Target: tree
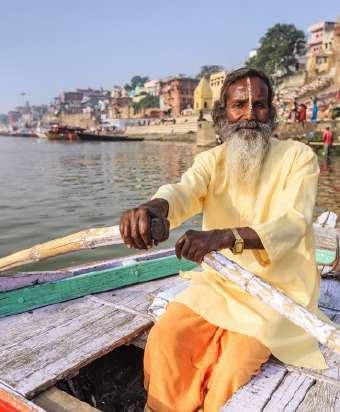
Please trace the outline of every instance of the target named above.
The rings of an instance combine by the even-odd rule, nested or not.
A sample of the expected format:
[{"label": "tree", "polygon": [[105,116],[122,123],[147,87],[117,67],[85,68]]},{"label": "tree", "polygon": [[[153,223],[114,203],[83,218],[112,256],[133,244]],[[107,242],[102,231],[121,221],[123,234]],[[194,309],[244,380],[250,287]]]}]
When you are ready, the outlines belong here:
[{"label": "tree", "polygon": [[139,104],[140,104],[141,107],[146,108],[158,108],[160,107],[159,96],[154,96],[147,94],[146,94],[144,98],[140,100]]},{"label": "tree", "polygon": [[134,115],[140,112],[142,108],[158,108],[160,107],[159,96],[154,96],[147,94],[145,94],[145,98],[144,96],[139,102],[133,102],[132,105],[134,111]]},{"label": "tree", "polygon": [[266,34],[260,39],[260,46],[257,50],[257,53],[246,61],[246,66],[256,68],[263,71],[270,76],[277,75],[278,73],[285,74],[291,74],[296,71],[298,64],[297,57],[306,54],[306,41],[304,32],[298,29],[292,24],[276,24],[268,30]]},{"label": "tree", "polygon": [[147,76],[141,77],[143,76],[136,75],[134,76],[133,76],[129,83],[125,84],[124,88],[128,91],[128,92],[133,90],[137,87],[142,87],[148,80],[149,82],[149,77]]},{"label": "tree", "polygon": [[219,71],[224,70],[224,69],[222,66],[218,65],[202,65],[200,71],[196,76],[197,79],[201,79],[203,77],[208,77],[212,74]]}]

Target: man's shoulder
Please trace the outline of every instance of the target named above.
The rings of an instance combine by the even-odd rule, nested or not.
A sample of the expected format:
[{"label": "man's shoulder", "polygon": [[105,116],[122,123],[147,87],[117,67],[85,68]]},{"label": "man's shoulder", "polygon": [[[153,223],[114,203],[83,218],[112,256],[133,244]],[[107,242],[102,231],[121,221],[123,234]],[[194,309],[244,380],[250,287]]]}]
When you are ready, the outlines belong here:
[{"label": "man's shoulder", "polygon": [[294,158],[302,156],[309,158],[316,157],[315,153],[310,146],[298,141],[292,139],[280,140],[275,138],[271,138],[271,147],[274,154],[281,156],[288,156],[289,158],[294,157]]},{"label": "man's shoulder", "polygon": [[226,148],[225,147],[225,143],[222,144],[217,146],[203,151],[195,157],[196,161],[197,159],[202,161],[206,163],[210,163],[212,164],[217,162],[224,158]]}]

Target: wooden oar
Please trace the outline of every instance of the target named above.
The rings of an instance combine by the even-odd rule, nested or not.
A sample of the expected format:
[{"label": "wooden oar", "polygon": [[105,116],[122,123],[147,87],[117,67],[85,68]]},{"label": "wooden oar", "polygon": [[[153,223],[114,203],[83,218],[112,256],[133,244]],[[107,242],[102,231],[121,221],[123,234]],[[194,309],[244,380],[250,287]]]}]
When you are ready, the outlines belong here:
[{"label": "wooden oar", "polygon": [[[95,228],[84,230],[65,237],[52,240],[12,254],[6,257],[0,258],[0,272],[8,270],[25,264],[42,261],[46,259],[64,254],[81,250],[92,249],[104,246],[114,245],[123,243],[119,230],[119,225],[109,227]],[[161,219],[155,217],[151,222],[151,226],[152,238],[159,241],[164,239],[164,233],[165,227]]]},{"label": "wooden oar", "polygon": [[[236,284],[250,295],[255,296],[291,321],[305,330],[319,341],[340,354],[340,330],[336,326],[326,323],[315,315],[302,306],[296,303],[282,292],[276,289],[266,282],[250,272],[247,271],[234,262],[228,259],[223,255],[217,252],[213,252],[205,256],[204,262]],[[74,251],[85,249],[90,249],[102,246],[111,245],[122,243],[118,226],[111,227],[85,230],[69,236],[47,242],[0,259],[0,270],[5,270],[28,263],[39,261],[51,257]],[[164,235],[164,226],[159,220],[155,219],[152,222],[152,235],[153,239],[158,240],[162,239]]]},{"label": "wooden oar", "polygon": [[204,258],[204,262],[229,280],[235,283],[243,290],[253,296],[257,297],[265,304],[269,306],[314,337],[321,343],[340,354],[340,328],[333,324],[325,322],[316,315],[301,305],[295,302],[282,292],[278,290],[262,279],[238,265],[237,263],[230,260],[225,256],[218,252],[213,252],[208,254]]}]

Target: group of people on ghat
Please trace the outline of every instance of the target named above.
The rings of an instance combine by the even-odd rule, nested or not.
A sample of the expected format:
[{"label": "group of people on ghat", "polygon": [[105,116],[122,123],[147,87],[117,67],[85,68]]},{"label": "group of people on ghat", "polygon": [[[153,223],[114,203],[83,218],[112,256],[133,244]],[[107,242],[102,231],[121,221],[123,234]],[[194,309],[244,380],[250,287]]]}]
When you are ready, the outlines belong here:
[{"label": "group of people on ghat", "polygon": [[151,220],[158,217],[164,225],[164,241],[168,238],[169,231],[196,214],[203,213],[202,230],[188,230],[177,241],[175,247],[177,257],[189,259],[201,265],[201,271],[191,271],[184,276],[191,279],[189,287],[176,296],[150,331],[145,349],[144,366],[147,401],[144,411],[171,412],[218,411],[235,392],[255,375],[271,355],[286,363],[306,368],[325,369],[327,365],[316,340],[284,317],[256,298],[249,295],[219,273],[202,262],[205,255],[212,251],[218,251],[281,290],[296,302],[322,317],[318,307],[320,277],[314,257],[314,244],[312,223],[319,171],[317,158],[312,149],[303,143],[291,140],[279,140],[272,137],[275,128],[276,112],[273,102],[274,94],[270,80],[263,72],[249,68],[241,68],[229,73],[224,82],[219,100],[213,110],[213,119],[222,144],[197,155],[192,165],[182,176],[179,182],[160,187],[151,200],[122,213],[120,224],[121,235],[127,246],[139,249],[150,249],[154,244],[151,233]]}]

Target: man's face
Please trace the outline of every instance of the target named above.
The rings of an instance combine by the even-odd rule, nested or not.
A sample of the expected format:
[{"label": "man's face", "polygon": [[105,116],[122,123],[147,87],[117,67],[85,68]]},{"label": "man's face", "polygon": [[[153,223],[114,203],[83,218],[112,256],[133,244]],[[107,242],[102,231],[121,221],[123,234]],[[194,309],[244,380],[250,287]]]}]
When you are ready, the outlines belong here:
[{"label": "man's face", "polygon": [[241,121],[250,121],[255,120],[264,123],[269,120],[268,88],[265,82],[260,77],[246,77],[248,78],[243,78],[236,81],[229,86],[226,97],[227,101],[226,108],[226,119],[230,125],[231,124]]}]

